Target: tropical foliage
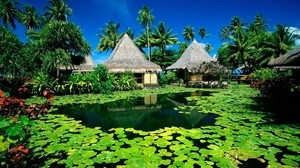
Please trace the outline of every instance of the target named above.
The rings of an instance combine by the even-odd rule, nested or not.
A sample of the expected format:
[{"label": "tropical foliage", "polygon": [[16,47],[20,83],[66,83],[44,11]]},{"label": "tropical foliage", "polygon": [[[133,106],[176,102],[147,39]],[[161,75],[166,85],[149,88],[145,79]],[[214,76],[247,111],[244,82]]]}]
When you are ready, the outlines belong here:
[{"label": "tropical foliage", "polygon": [[22,74],[22,69],[20,68],[24,66],[22,58],[19,57],[23,54],[21,54],[20,49],[22,49],[23,45],[23,43],[17,38],[15,34],[13,34],[10,30],[0,26],[0,67],[3,73],[7,75],[11,75],[13,76],[17,75]]},{"label": "tropical foliage", "polygon": [[[29,154],[29,150],[26,146],[28,145],[28,140],[33,132],[34,132],[33,128],[36,123],[31,119],[35,119],[38,117],[47,113],[47,112],[52,106],[51,102],[47,101],[43,104],[36,104],[26,105],[24,100],[15,98],[6,97],[4,93],[0,89],[0,134],[1,132],[0,141],[0,165],[8,167],[21,167],[26,166],[26,158]],[[52,100],[53,98],[53,94],[50,98],[47,91],[45,91],[44,96]],[[18,90],[21,91],[22,87]]]},{"label": "tropical foliage", "polygon": [[288,26],[277,24],[275,32],[267,31],[267,24],[261,15],[256,15],[254,20],[249,27],[245,26],[248,24],[242,22],[242,20],[240,17],[236,17],[232,18],[231,23],[229,24],[220,31],[220,36],[221,40],[226,41],[221,47],[218,51],[219,55],[219,61],[224,65],[231,66],[233,69],[242,68],[245,74],[248,74],[258,69],[267,67],[267,64],[271,59],[276,58],[290,50],[295,44],[295,38],[290,30]]},{"label": "tropical foliage", "polygon": [[14,28],[12,29],[16,29],[16,25],[15,20],[20,20],[19,14],[20,12],[18,8],[17,9],[18,1],[12,0],[1,0],[0,3],[0,14],[1,20],[5,27],[8,28],[9,24],[10,25]]},{"label": "tropical foliage", "polygon": [[189,42],[195,39],[195,35],[194,28],[191,26],[189,25],[185,27],[182,34],[184,38],[187,42]]},{"label": "tropical foliage", "polygon": [[108,22],[110,23],[106,23],[106,27],[105,29],[101,29],[103,33],[104,34],[98,34],[96,35],[100,36],[100,41],[97,46],[97,50],[98,50],[101,52],[107,52],[114,49],[122,36],[123,35],[119,33],[120,23],[116,24],[112,21]]},{"label": "tropical foliage", "polygon": [[28,5],[28,4],[24,6],[24,10],[21,14],[21,19],[20,17],[21,23],[25,26],[26,26],[27,29],[34,29],[39,27],[40,25],[40,20],[39,16],[40,17],[38,12],[35,8],[34,6],[30,5]]},{"label": "tropical foliage", "polygon": [[68,15],[69,17],[72,13],[72,9],[68,7],[68,4],[62,0],[48,0],[49,5],[46,5],[45,7],[46,11],[44,15],[46,18],[46,20],[53,21],[68,21]]},{"label": "tropical foliage", "polygon": [[[155,30],[153,34],[153,40],[155,44],[158,48],[160,53],[159,53],[158,57],[160,57],[161,63],[157,62],[157,64],[161,64],[165,63],[168,56],[167,54],[166,56],[166,48],[168,45],[172,45],[178,43],[177,34],[172,34],[172,29],[168,28],[166,28],[164,22],[160,22],[158,26],[159,27],[155,27]],[[163,69],[167,66],[165,65],[161,65]]]}]

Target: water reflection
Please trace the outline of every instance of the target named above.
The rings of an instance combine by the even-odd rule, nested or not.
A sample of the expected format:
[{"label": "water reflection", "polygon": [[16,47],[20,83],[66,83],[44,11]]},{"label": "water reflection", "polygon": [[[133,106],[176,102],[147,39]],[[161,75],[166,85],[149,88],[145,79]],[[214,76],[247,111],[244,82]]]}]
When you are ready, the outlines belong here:
[{"label": "water reflection", "polygon": [[208,96],[210,92],[191,92],[156,95],[151,95],[140,98],[131,98],[103,104],[95,104],[67,105],[59,107],[56,113],[64,114],[77,120],[81,120],[83,125],[90,127],[100,127],[103,131],[118,127],[127,128],[132,128],[140,130],[149,131],[160,129],[160,128],[176,126],[176,127],[193,128],[205,125],[213,125],[217,116],[214,114],[205,114],[191,108],[187,108],[181,112],[175,109],[179,106],[190,105],[194,103],[187,101],[186,97],[193,96]]}]

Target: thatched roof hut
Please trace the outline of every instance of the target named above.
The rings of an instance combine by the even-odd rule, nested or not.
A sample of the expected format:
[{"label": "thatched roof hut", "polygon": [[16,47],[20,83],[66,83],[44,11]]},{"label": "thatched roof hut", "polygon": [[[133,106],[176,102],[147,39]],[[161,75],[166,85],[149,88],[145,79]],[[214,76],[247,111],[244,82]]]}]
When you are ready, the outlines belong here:
[{"label": "thatched roof hut", "polygon": [[78,65],[74,65],[74,70],[72,71],[78,72],[76,71],[81,72],[85,72],[94,71],[94,69],[96,66],[96,65],[93,59],[90,55],[89,55],[85,57],[85,62],[82,64]]},{"label": "thatched roof hut", "polygon": [[90,72],[95,70],[93,69],[97,66],[96,65],[93,59],[90,55],[88,55],[84,57],[84,62],[78,65],[70,65],[66,67],[67,66],[62,66],[58,69],[61,71],[65,71],[68,70],[66,71],[79,72]]},{"label": "thatched roof hut", "polygon": [[296,48],[279,57],[272,60],[268,63],[268,66],[275,67],[273,68],[280,69],[300,69],[300,47],[298,48]]},{"label": "thatched roof hut", "polygon": [[199,43],[195,40],[194,40],[183,53],[181,57],[173,64],[165,69],[168,69],[166,70],[179,69],[186,69],[190,72],[194,71],[196,70],[197,72],[199,68],[202,63],[206,62],[210,62],[213,60],[209,55],[203,48],[200,43]]},{"label": "thatched roof hut", "polygon": [[130,71],[134,73],[142,73],[151,72],[156,73],[162,71],[161,67],[158,65],[154,63],[147,60],[143,54],[128,35],[125,33],[118,43],[107,61],[102,64],[107,67],[109,72],[116,73],[124,72],[126,71]]}]

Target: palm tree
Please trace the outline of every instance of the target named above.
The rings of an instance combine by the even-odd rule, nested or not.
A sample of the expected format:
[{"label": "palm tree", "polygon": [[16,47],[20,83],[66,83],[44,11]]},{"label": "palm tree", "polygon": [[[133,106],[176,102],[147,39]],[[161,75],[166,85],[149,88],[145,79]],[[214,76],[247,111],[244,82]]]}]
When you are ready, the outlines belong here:
[{"label": "palm tree", "polygon": [[221,41],[225,41],[229,39],[230,31],[228,27],[225,27],[221,29],[220,33],[220,37]]},{"label": "palm tree", "polygon": [[204,49],[209,53],[213,50],[213,49],[211,45],[211,44],[208,43],[206,44]]},{"label": "palm tree", "polygon": [[293,36],[293,33],[289,31],[289,27],[285,26],[287,25],[282,25],[278,24],[277,26],[276,24],[276,31],[271,34],[268,35],[270,36],[264,36],[268,38],[262,41],[265,42],[261,45],[265,46],[261,49],[265,50],[262,52],[268,53],[268,57],[272,59],[272,58],[276,58],[283,54],[284,54],[291,49],[291,47],[295,45],[295,40]]},{"label": "palm tree", "polygon": [[22,12],[21,16],[21,20],[22,24],[26,26],[27,29],[34,29],[39,27],[39,19],[38,12],[35,8],[35,7],[32,6],[27,4],[27,5],[24,6],[24,10],[26,11]]},{"label": "palm tree", "polygon": [[187,48],[188,46],[188,44],[184,42],[180,42],[182,43],[179,43],[179,49],[178,54],[180,57]]},{"label": "palm tree", "polygon": [[0,3],[0,16],[3,23],[6,28],[8,28],[9,23],[13,28],[14,29],[16,29],[15,19],[19,20],[19,11],[16,7],[17,4],[18,6],[18,2],[13,0],[1,0]]},{"label": "palm tree", "polygon": [[108,22],[110,23],[106,23],[106,28],[104,29],[99,29],[102,30],[103,34],[97,34],[97,36],[100,36],[100,41],[97,46],[97,50],[101,51],[99,52],[104,52],[104,51],[108,52],[109,50],[113,50],[116,46],[121,37],[121,34],[119,33],[120,23],[116,24],[112,21]]},{"label": "palm tree", "polygon": [[45,8],[47,10],[44,15],[45,15],[48,21],[54,21],[52,20],[61,21],[68,21],[68,15],[69,17],[72,13],[72,9],[68,7],[67,3],[66,3],[62,0],[48,0],[48,1],[50,4],[50,6],[46,5]]},{"label": "palm tree", "polygon": [[[143,49],[144,48],[148,46],[148,38],[147,32],[143,31],[143,33],[134,40],[136,44],[142,52],[144,52]],[[150,44],[149,46],[150,48],[149,48],[151,52],[151,46],[153,46],[154,42],[153,41],[153,36],[152,38],[153,34],[151,29],[148,33],[149,35],[149,40]],[[151,54],[152,56],[152,53]]]},{"label": "palm tree", "polygon": [[134,37],[134,31],[129,27],[128,28],[127,26],[126,33],[132,40]]},{"label": "palm tree", "polygon": [[183,31],[183,35],[185,40],[189,42],[195,38],[195,34],[194,29],[192,26],[189,25],[185,27]]},{"label": "palm tree", "polygon": [[143,6],[141,10],[140,9],[138,13],[139,15],[137,19],[144,28],[146,28],[147,36],[147,43],[149,59],[149,62],[151,58],[150,45],[150,40],[149,31],[149,27],[152,26],[153,20],[154,22],[154,16],[150,13],[152,13],[152,9],[151,11],[147,6]]},{"label": "palm tree", "polygon": [[203,42],[203,38],[209,36],[209,34],[207,34],[205,28],[200,28],[198,33],[199,33],[200,36]]},{"label": "palm tree", "polygon": [[158,46],[159,49],[162,55],[162,61],[166,60],[165,59],[164,57],[165,55],[165,51],[167,46],[170,45],[176,44],[178,42],[177,35],[178,34],[172,34],[172,29],[166,29],[165,26],[164,22],[160,22],[158,25],[158,27],[155,27],[155,31],[153,35],[153,40],[156,46]]},{"label": "palm tree", "polygon": [[237,16],[236,16],[232,18],[231,21],[231,22],[228,26],[230,29],[230,31],[234,31],[240,28],[240,27],[245,28],[245,23],[243,23],[241,18]]},{"label": "palm tree", "polygon": [[248,34],[240,27],[235,30],[235,36],[230,36],[231,43],[226,44],[228,45],[222,46],[227,48],[229,54],[226,61],[231,62],[238,62],[242,64],[246,70],[245,73],[249,73],[252,72],[253,65],[253,61],[252,54],[254,53],[255,49],[254,45],[256,42],[256,38],[254,38]]},{"label": "palm tree", "polygon": [[255,21],[254,19],[253,23],[251,23],[248,30],[251,31],[255,32],[257,34],[262,33],[260,32],[266,31],[267,27],[269,27],[269,26],[263,18],[262,15],[258,14],[255,17]]}]

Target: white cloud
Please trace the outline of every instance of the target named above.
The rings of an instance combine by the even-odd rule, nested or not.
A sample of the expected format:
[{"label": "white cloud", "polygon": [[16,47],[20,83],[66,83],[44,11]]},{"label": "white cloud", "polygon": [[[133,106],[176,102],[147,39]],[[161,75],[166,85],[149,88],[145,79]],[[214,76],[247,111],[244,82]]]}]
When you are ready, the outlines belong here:
[{"label": "white cloud", "polygon": [[[300,38],[300,29],[295,27],[289,27],[289,32],[291,32],[295,35],[299,36]],[[295,41],[295,45],[298,46],[300,46],[300,39],[296,39]]]},{"label": "white cloud", "polygon": [[293,32],[293,34],[298,35],[300,36],[300,29],[295,27],[289,27],[289,32]]},{"label": "white cloud", "polygon": [[300,39],[296,39],[298,40],[295,40],[295,44],[296,46],[300,46]]}]

